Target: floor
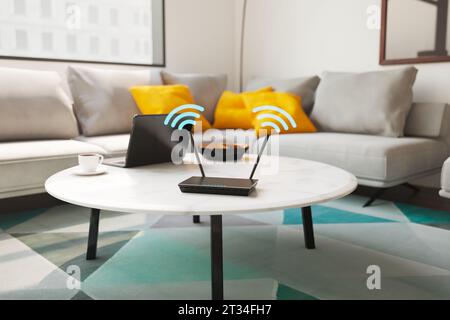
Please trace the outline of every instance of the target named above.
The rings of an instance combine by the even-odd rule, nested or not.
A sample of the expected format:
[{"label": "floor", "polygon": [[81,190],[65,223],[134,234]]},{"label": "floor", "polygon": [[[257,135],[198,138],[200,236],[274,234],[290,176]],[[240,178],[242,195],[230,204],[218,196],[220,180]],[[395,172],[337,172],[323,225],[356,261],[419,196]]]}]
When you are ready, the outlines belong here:
[{"label": "floor", "polygon": [[[224,217],[224,247],[225,299],[450,299],[450,212],[446,210],[428,209],[404,203],[380,200],[369,208],[361,208],[367,197],[358,195],[351,196],[313,208],[317,250],[305,250],[299,210],[291,210]],[[85,257],[89,216],[89,210],[69,205],[60,205],[55,207],[0,215],[0,299],[208,299],[210,295],[209,227],[207,218],[202,218],[201,225],[193,225],[190,217],[155,216],[103,212],[101,216],[98,259],[86,262]],[[374,265],[380,268],[381,289],[369,290],[367,268]]]}]

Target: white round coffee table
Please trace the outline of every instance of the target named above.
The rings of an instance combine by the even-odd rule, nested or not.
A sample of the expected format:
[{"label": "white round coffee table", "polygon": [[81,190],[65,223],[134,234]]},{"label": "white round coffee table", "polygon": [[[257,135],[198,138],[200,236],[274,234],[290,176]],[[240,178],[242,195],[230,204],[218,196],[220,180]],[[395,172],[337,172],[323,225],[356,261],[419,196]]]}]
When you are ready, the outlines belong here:
[{"label": "white round coffee table", "polygon": [[[201,214],[211,216],[212,299],[223,299],[222,219],[222,215],[240,213],[248,213],[291,208],[301,208],[302,213],[305,244],[309,250],[315,248],[311,210],[311,205],[325,202],[343,197],[354,191],[357,185],[357,179],[351,174],[341,169],[322,163],[292,158],[264,156],[254,178],[260,179],[255,191],[248,197],[181,193],[177,184],[193,175],[200,176],[198,166],[192,163],[177,165],[169,163],[127,169],[105,166],[106,174],[95,176],[76,176],[76,167],[65,170],[55,174],[46,181],[45,188],[49,194],[63,201],[92,209],[88,240],[87,259],[96,259],[98,230],[100,210],[107,210],[131,213],[178,215],[194,215],[194,223],[199,223]],[[206,176],[247,178],[252,170],[253,161],[234,163],[224,163],[204,164]]]}]

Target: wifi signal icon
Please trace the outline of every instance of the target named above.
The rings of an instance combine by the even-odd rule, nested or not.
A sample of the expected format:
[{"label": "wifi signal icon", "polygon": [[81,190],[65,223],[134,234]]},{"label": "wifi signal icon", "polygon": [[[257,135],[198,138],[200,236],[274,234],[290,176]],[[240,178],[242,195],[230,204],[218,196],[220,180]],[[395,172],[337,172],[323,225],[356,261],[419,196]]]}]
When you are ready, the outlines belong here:
[{"label": "wifi signal icon", "polygon": [[[181,130],[187,125],[195,125],[196,120],[200,118],[200,114],[194,111],[186,111],[189,110],[195,110],[201,113],[205,110],[204,107],[198,105],[192,104],[186,104],[175,108],[165,117],[164,125],[168,126],[169,124],[173,128],[177,127],[177,129]],[[175,118],[172,120],[173,116]]]},{"label": "wifi signal icon", "polygon": [[[283,109],[279,107],[266,105],[267,106],[260,106],[253,109],[253,113],[259,113],[255,119],[262,121],[261,127],[268,127],[274,129],[276,133],[281,133],[281,126],[285,131],[289,131],[289,125],[280,115],[284,116],[288,120],[290,124],[293,128],[297,128],[297,124],[291,115]],[[269,111],[272,113],[269,113],[263,111]],[[260,113],[260,112],[264,112],[265,113]]]}]

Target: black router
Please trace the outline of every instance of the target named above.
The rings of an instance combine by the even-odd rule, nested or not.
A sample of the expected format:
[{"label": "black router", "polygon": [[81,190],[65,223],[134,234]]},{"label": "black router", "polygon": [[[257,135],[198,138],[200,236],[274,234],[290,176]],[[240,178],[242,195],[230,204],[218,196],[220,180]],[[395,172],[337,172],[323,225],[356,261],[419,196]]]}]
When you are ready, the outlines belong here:
[{"label": "black router", "polygon": [[263,143],[263,146],[258,154],[257,159],[249,178],[247,179],[215,177],[206,177],[204,171],[199,154],[195,145],[193,137],[191,132],[191,140],[199,167],[200,168],[201,176],[194,176],[185,180],[178,185],[182,193],[188,193],[215,194],[239,196],[249,196],[254,191],[258,181],[257,179],[253,179],[253,176],[256,170],[263,152],[269,139],[270,135],[267,135]]}]

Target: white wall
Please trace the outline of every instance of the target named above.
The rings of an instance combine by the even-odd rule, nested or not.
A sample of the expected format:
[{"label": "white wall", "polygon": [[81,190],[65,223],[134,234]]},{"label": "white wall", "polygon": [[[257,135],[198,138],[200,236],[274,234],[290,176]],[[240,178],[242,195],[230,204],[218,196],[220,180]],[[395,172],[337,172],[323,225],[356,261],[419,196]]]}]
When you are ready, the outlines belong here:
[{"label": "white wall", "polygon": [[166,0],[166,9],[167,55],[167,68],[178,72],[224,73],[229,74],[229,88],[236,88],[235,57],[236,48],[235,17],[235,0]]},{"label": "white wall", "polygon": [[[236,85],[235,76],[235,51],[235,0],[166,0],[166,57],[167,69],[180,72],[226,73],[229,77],[229,87],[234,89]],[[9,67],[26,68],[42,70],[53,70],[64,73],[69,63],[59,62],[45,62],[21,60],[0,60],[0,67]],[[84,64],[102,68],[142,68],[140,67],[109,65],[100,65]]]}]

